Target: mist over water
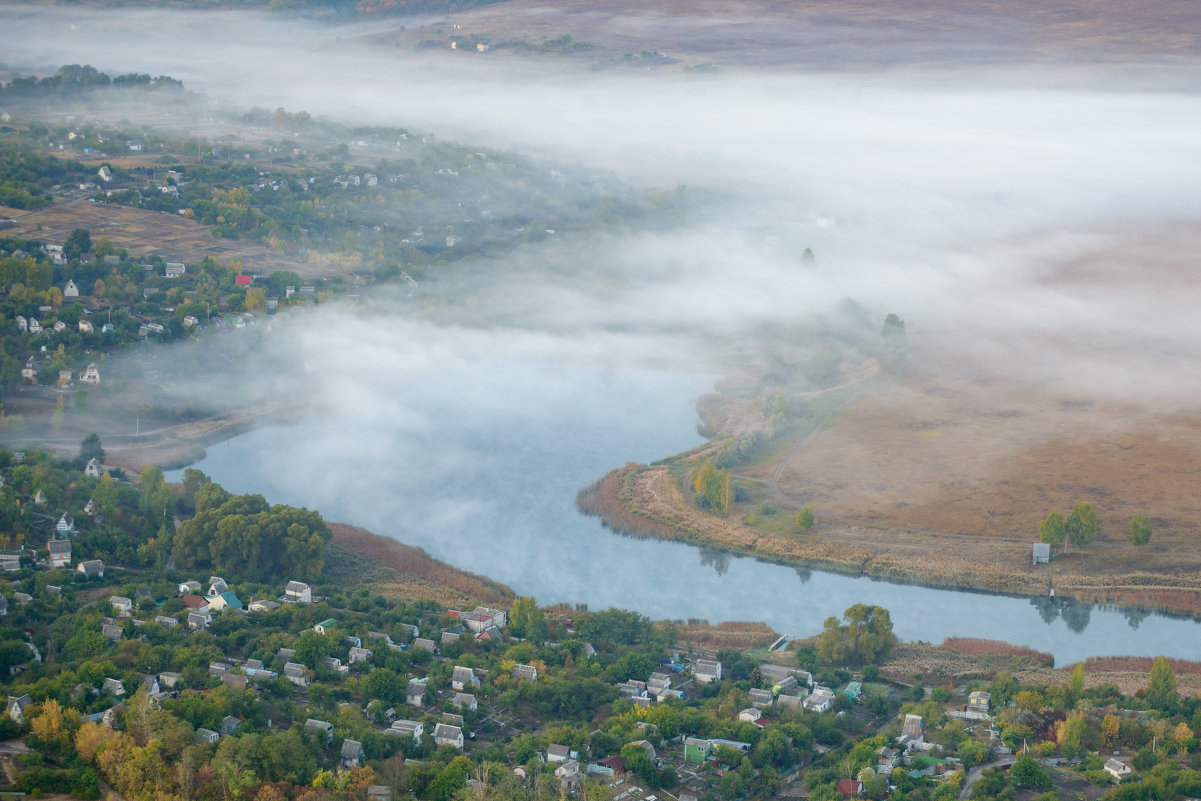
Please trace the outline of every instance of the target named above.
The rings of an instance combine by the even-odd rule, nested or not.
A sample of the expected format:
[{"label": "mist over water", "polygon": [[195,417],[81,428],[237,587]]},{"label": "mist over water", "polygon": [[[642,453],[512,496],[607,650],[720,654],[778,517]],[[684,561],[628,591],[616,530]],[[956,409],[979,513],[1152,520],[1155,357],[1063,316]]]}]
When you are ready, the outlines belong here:
[{"label": "mist over water", "polygon": [[[891,311],[906,319],[915,349],[942,354],[1031,394],[1111,399],[1161,413],[1196,410],[1201,374],[1188,368],[1201,337],[1194,282],[1201,179],[1201,96],[1195,92],[1196,62],[1048,61],[995,41],[988,60],[932,65],[919,56],[948,42],[889,39],[887,64],[854,53],[854,66],[735,67],[719,73],[589,71],[566,59],[464,58],[371,44],[379,25],[331,27],[252,14],[7,5],[0,8],[8,69],[89,63],[104,71],[166,73],[207,94],[209,106],[284,108],[351,124],[380,124],[612,171],[638,190],[673,192],[683,185],[696,201],[685,215],[650,231],[604,230],[565,236],[502,256],[430,271],[415,301],[383,293],[371,309],[339,305],[275,320],[272,331],[215,377],[173,379],[180,397],[287,401],[308,411],[301,427],[258,431],[199,465],[231,488],[309,507],[425,547],[432,555],[550,599],[624,605],[669,616],[764,617],[783,632],[777,600],[810,604],[817,588],[742,572],[743,580],[779,590],[729,614],[720,600],[728,584],[708,583],[705,592],[656,593],[654,559],[694,559],[695,551],[665,543],[637,543],[647,568],[628,570],[632,541],[611,537],[574,511],[574,491],[627,460],[650,461],[698,443],[690,401],[759,347],[763,332],[828,318],[850,297],[876,326]],[[1052,651],[1065,619],[1021,633],[1034,609],[1025,604],[1009,638]],[[170,357],[185,375],[193,353],[184,347]],[[798,263],[805,247],[817,253],[816,268]],[[735,559],[728,580],[756,563]],[[452,302],[438,313],[422,305],[433,298]],[[896,592],[857,582],[864,595]],[[837,35],[810,23],[806,36]]]}]

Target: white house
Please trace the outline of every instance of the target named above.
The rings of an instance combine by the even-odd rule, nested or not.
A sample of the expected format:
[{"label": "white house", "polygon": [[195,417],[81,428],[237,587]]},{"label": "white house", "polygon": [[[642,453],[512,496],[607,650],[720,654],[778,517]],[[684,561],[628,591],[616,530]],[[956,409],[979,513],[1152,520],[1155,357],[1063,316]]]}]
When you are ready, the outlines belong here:
[{"label": "white house", "polygon": [[94,328],[91,322],[84,319],[80,319],[78,326],[80,332],[89,334],[94,333]]},{"label": "white house", "polygon": [[96,385],[100,384],[100,374],[98,369],[94,363],[90,363],[80,375],[80,380],[85,383]]},{"label": "white house", "polygon": [[63,289],[63,298],[73,298],[79,296],[79,291],[73,280],[69,279]]},{"label": "white house", "polygon": [[719,661],[709,660],[697,660],[694,664],[692,670],[694,676],[699,683],[708,683],[715,680],[720,680],[722,675],[722,666]]},{"label": "white house", "polygon": [[391,725],[391,731],[400,736],[410,736],[415,739],[420,740],[424,730],[423,724],[419,721],[405,720],[396,720]]},{"label": "white house", "polygon": [[1131,775],[1132,771],[1129,765],[1114,758],[1108,758],[1103,769],[1116,780],[1119,781],[1126,776]]},{"label": "white house", "polygon": [[112,596],[109,600],[114,613],[121,617],[126,617],[130,615],[132,611],[132,602],[129,598],[121,596]]},{"label": "white house", "polygon": [[299,581],[291,580],[286,586],[284,600],[290,603],[312,603],[312,597],[310,585]]},{"label": "white house", "polygon": [[462,731],[460,727],[439,723],[435,726],[434,740],[437,745],[450,745],[462,750],[464,745],[464,739]]},{"label": "white house", "polygon": [[74,521],[68,513],[64,513],[56,525],[56,533],[63,535],[69,535],[76,532]]},{"label": "white house", "polygon": [[457,691],[461,691],[469,687],[474,687],[479,686],[479,680],[472,669],[468,667],[455,666],[453,670],[451,684],[452,688]]},{"label": "white house", "polygon": [[821,713],[828,711],[832,706],[835,697],[833,691],[825,687],[819,686],[814,688],[812,694],[805,698],[802,704],[803,708],[810,711]]},{"label": "white house", "polygon": [[99,478],[101,473],[101,464],[97,458],[91,458],[88,462],[85,468],[85,474],[91,477]]}]

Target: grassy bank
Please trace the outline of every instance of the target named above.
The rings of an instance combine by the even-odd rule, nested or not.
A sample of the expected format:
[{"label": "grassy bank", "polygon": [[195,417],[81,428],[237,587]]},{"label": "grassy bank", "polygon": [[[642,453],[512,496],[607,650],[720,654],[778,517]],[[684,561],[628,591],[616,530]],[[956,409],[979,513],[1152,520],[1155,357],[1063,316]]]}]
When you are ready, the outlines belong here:
[{"label": "grassy bank", "polygon": [[965,589],[1033,597],[1044,597],[1053,584],[1058,595],[1092,603],[1110,604],[1201,616],[1201,575],[1190,573],[1173,575],[1145,572],[1090,574],[1074,560],[1059,560],[1052,565],[1031,566],[1017,549],[997,550],[984,559],[973,544],[954,534],[924,531],[920,537],[909,536],[909,532],[825,524],[805,533],[773,531],[710,514],[693,507],[682,488],[687,469],[664,464],[649,466],[630,463],[581,490],[576,499],[583,512],[599,517],[609,529],[632,536],[676,540],[789,564],[949,589]]}]

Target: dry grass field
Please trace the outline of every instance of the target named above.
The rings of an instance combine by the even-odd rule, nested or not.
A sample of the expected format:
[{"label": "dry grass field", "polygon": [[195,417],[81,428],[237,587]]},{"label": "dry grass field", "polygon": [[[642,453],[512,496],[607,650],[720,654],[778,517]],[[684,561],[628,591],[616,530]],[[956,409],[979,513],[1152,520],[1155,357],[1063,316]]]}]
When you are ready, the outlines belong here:
[{"label": "dry grass field", "polygon": [[82,200],[54,204],[45,209],[15,216],[13,225],[4,229],[6,236],[61,241],[75,228],[90,229],[94,241],[107,237],[116,247],[127,249],[131,254],[142,258],[160,256],[167,260],[195,264],[209,256],[224,264],[241,259],[246,270],[265,273],[280,270],[292,270],[303,274],[309,265],[288,259],[255,242],[214,238],[210,227],[177,215]]}]

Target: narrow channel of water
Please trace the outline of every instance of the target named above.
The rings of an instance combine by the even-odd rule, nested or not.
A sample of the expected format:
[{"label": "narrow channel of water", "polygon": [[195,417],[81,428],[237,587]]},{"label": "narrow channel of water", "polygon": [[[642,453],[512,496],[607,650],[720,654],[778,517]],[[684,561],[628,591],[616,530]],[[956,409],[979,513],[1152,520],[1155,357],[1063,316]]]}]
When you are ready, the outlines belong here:
[{"label": "narrow channel of water", "polygon": [[[410,389],[393,418],[377,409],[365,422],[351,404],[291,428],[262,428],[209,448],[208,456],[196,465],[233,492],[262,494],[270,501],[318,508],[327,519],[355,524],[417,546],[457,567],[490,576],[542,602],[563,601],[635,609],[654,618],[706,618],[710,620],[764,620],[777,631],[804,636],[820,631],[823,620],[858,602],[888,607],[900,638],[938,642],[949,636],[997,638],[1055,654],[1057,665],[1096,655],[1123,654],[1201,659],[1201,630],[1193,620],[1077,604],[932,589],[781,566],[682,544],[615,535],[575,509],[576,490],[628,460],[646,462],[699,444],[691,400],[709,389],[710,378],[693,374],[579,367],[550,377],[547,364],[524,363],[492,375],[481,387],[432,384]],[[524,384],[562,387],[557,391],[502,404],[497,398]]]}]

